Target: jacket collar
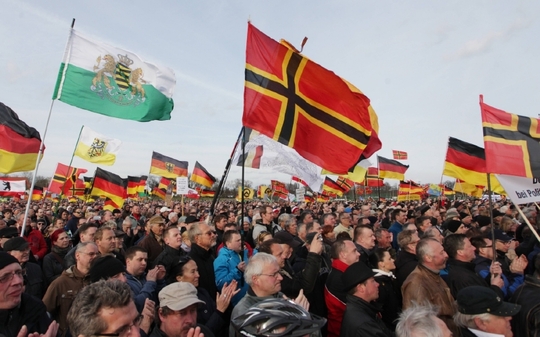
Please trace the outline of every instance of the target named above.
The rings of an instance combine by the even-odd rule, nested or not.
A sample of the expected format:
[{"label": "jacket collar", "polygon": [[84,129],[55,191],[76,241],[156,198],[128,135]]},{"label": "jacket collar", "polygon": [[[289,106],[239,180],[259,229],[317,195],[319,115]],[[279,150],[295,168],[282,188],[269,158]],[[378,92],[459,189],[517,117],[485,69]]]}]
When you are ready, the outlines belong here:
[{"label": "jacket collar", "polygon": [[451,265],[464,268],[474,272],[475,270],[476,264],[471,262],[464,262],[451,258],[447,260],[448,265]]},{"label": "jacket collar", "polygon": [[332,262],[332,268],[334,268],[342,272],[346,272],[344,271],[350,266],[338,259],[334,259]]},{"label": "jacket collar", "polygon": [[376,306],[358,297],[353,295],[347,294],[347,303],[349,303],[361,308],[368,314],[373,317],[376,317],[379,312],[379,311]]}]

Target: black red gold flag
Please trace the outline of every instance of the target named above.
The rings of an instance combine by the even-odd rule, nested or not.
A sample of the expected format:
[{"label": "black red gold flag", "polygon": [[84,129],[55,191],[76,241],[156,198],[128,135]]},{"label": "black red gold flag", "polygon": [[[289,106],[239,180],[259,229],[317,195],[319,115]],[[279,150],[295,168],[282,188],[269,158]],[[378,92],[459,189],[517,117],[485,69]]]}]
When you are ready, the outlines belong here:
[{"label": "black red gold flag", "polygon": [[40,133],[34,128],[29,126],[19,118],[17,114],[12,109],[0,102],[0,172],[5,174],[14,172],[29,171],[34,170],[41,143]]},{"label": "black red gold flag", "polygon": [[206,197],[210,198],[214,197],[216,192],[212,190],[204,189],[199,192],[201,197]]},{"label": "black red gold flag", "polygon": [[214,183],[216,182],[216,178],[213,177],[200,163],[196,162],[194,169],[191,176],[190,180],[196,183],[198,183],[209,188],[211,188]]},{"label": "black red gold flag", "polygon": [[156,152],[152,152],[152,158],[150,172],[152,174],[167,178],[174,179],[177,177],[187,177],[188,173],[188,161],[180,161],[170,157],[168,157]]},{"label": "black red gold flag", "polygon": [[409,167],[408,165],[404,165],[397,161],[378,156],[378,160],[379,176],[381,178],[404,180],[404,175],[406,171]]},{"label": "black red gold flag", "polygon": [[90,194],[101,197],[105,197],[110,199],[120,208],[123,206],[125,198],[127,197],[127,193],[126,188],[127,184],[127,180],[123,179],[119,176],[115,174],[102,169],[98,167],[96,169],[95,176],[94,176],[92,189]]},{"label": "black red gold flag", "polygon": [[343,195],[344,191],[341,186],[331,179],[332,178],[325,177],[325,179],[322,188],[323,192],[327,192],[335,194],[339,196]]},{"label": "black red gold flag", "polygon": [[[333,73],[284,45],[272,39],[248,22],[244,100],[243,125],[253,129],[285,145],[295,149],[302,157],[331,172],[338,174],[345,174],[358,162],[372,135],[373,127],[369,109],[370,105],[369,99],[358,91],[353,92],[347,82]],[[339,149],[339,156],[336,156],[336,149]]]}]

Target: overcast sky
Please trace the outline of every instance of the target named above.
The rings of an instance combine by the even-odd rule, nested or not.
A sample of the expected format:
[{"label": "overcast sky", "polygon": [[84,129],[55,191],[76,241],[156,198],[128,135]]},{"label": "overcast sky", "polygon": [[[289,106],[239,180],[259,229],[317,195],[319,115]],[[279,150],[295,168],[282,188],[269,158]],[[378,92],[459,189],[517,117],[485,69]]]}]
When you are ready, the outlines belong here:
[{"label": "overcast sky", "polygon": [[[51,177],[58,161],[68,165],[81,126],[86,125],[100,133],[121,139],[123,143],[115,165],[103,168],[122,176],[148,174],[152,150],[190,163],[190,171],[197,160],[216,177],[220,178],[241,127],[247,20],[277,41],[282,37],[298,47],[304,36],[309,38],[303,53],[311,59],[353,83],[369,97],[378,115],[383,148],[377,154],[391,158],[392,149],[407,151],[409,155],[407,178],[424,183],[440,181],[449,136],[483,146],[478,96],[482,93],[487,104],[518,114],[537,117],[540,112],[539,84],[540,66],[539,21],[540,1],[320,1],[316,0],[288,1],[138,1],[68,1],[50,0],[44,1],[2,0],[0,68],[0,100],[18,113],[20,118],[43,134],[53,91],[66,43],[72,18],[76,18],[75,28],[84,35],[136,53],[145,60],[169,67],[176,73],[175,107],[170,121],[142,123],[106,117],[55,101],[45,142],[47,148],[38,174]],[[290,176],[269,171],[246,169],[246,179],[258,184],[275,178],[289,182]],[[93,174],[95,166],[76,157],[72,165],[86,168]],[[231,169],[229,181],[240,177],[240,167]]]}]

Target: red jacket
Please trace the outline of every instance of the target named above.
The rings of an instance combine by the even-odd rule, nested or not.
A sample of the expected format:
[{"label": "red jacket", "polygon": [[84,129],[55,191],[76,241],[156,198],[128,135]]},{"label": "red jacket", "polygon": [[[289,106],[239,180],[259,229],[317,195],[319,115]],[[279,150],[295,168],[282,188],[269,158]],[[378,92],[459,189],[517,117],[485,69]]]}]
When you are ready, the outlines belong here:
[{"label": "red jacket", "polygon": [[324,292],[325,299],[328,311],[328,337],[340,337],[341,324],[346,307],[346,292],[343,291],[344,286],[341,278],[344,272],[349,266],[340,260],[336,259],[332,261],[332,269],[328,276],[325,287]]},{"label": "red jacket", "polygon": [[39,230],[31,229],[28,235],[24,236],[25,240],[29,243],[29,246],[33,255],[37,255],[41,261],[47,253],[48,249],[46,242],[43,236]]}]

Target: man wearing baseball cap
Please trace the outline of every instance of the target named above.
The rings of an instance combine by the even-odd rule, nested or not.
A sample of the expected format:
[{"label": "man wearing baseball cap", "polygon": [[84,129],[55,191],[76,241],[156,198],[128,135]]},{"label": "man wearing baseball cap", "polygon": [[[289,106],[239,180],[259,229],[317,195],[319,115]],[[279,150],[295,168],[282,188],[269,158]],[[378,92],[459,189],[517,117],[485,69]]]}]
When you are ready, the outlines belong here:
[{"label": "man wearing baseball cap", "polygon": [[196,329],[196,336],[198,328],[205,337],[214,336],[212,332],[205,326],[197,324],[197,310],[199,305],[205,305],[205,303],[197,298],[197,289],[191,283],[185,282],[177,282],[164,287],[159,293],[159,297],[160,307],[158,312],[161,324],[152,330],[150,337],[186,337],[191,329]]},{"label": "man wearing baseball cap", "polygon": [[453,318],[455,322],[461,329],[462,337],[476,336],[503,337],[513,337],[510,323],[512,316],[516,315],[521,309],[520,305],[504,302],[491,288],[479,286],[470,286],[459,291],[457,297],[458,311]]},{"label": "man wearing baseball cap", "polygon": [[378,290],[379,285],[374,278],[375,273],[364,262],[357,262],[350,265],[342,275],[343,289],[348,292],[347,297],[347,303],[341,327],[341,337],[365,336],[390,337],[394,335],[385,325],[381,318],[379,311],[371,302],[377,299],[379,295]]}]

